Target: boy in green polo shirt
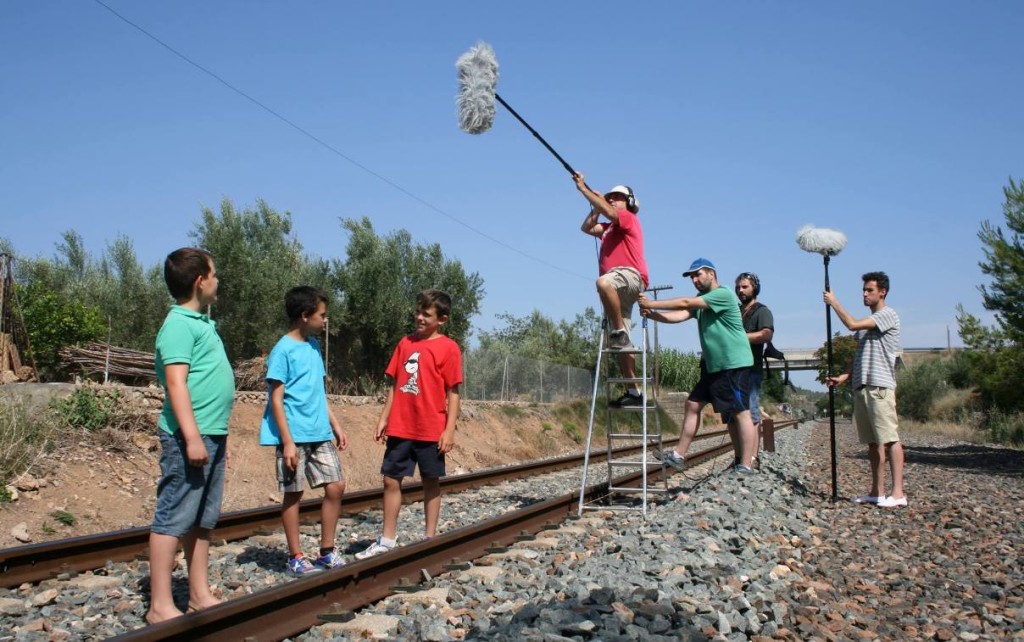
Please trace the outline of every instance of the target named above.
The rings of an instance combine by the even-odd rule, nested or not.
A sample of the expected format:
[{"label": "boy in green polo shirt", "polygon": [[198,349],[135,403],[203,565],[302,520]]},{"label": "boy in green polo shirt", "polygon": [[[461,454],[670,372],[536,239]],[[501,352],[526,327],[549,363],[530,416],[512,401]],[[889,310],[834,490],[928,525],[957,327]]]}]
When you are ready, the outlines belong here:
[{"label": "boy in green polo shirt", "polygon": [[151,624],[183,615],[173,601],[171,585],[175,555],[180,541],[184,549],[189,575],[188,611],[217,605],[220,601],[211,594],[208,577],[210,535],[218,520],[222,501],[227,450],[227,429],[234,398],[234,376],[222,342],[211,319],[200,311],[217,301],[218,280],[211,255],[201,249],[183,248],[169,254],[164,264],[164,276],[170,293],[176,302],[169,312],[156,338],[156,374],[165,392],[165,400],[158,424],[162,451],[160,459],[161,477],[157,489],[157,503],[149,539],[151,600],[146,619]]}]

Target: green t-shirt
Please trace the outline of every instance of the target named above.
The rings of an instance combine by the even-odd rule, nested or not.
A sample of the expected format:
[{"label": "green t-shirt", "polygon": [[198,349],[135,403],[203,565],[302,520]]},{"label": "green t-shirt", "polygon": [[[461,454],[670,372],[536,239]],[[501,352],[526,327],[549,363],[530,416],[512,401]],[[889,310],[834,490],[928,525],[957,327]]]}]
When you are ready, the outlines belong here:
[{"label": "green t-shirt", "polygon": [[234,401],[234,376],[221,339],[216,331],[214,322],[206,315],[175,305],[170,310],[157,336],[155,362],[157,378],[165,391],[165,400],[158,424],[160,429],[172,435],[179,431],[180,427],[171,407],[170,397],[167,393],[166,365],[187,364],[189,369],[186,381],[196,422],[202,435],[225,435]]},{"label": "green t-shirt", "polygon": [[732,290],[723,285],[700,296],[708,303],[709,308],[696,310],[702,352],[709,374],[729,369],[753,366],[753,358],[749,342],[745,331],[737,297]]}]

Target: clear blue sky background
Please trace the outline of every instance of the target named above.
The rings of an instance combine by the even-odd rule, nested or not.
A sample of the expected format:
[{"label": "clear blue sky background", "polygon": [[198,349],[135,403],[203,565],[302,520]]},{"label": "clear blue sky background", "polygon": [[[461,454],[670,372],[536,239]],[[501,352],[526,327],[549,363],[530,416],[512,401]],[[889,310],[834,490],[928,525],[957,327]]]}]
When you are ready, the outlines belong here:
[{"label": "clear blue sky background", "polygon": [[[544,2],[137,2],[106,0],[112,9],[334,149],[328,149],[187,62],[91,0],[0,3],[1,232],[21,254],[50,256],[62,230],[76,229],[94,256],[119,235],[128,235],[146,266],[186,243],[203,206],[217,208],[223,197],[245,207],[260,198],[293,216],[298,238],[312,255],[343,258],[347,240],[338,219],[370,216],[379,234],[406,228],[419,243],[440,243],[447,254],[483,276],[487,290],[477,328],[493,328],[497,312],[524,314],[536,308],[554,319],[569,318],[595,302],[595,244],[577,229],[588,208],[563,168],[512,116],[500,109],[493,130],[479,136],[464,134],[455,125],[456,57],[481,38],[493,44],[502,68],[498,91],[597,189],[629,183],[640,197],[652,283],[675,285],[674,296],[694,293],[680,273],[698,255],[714,260],[726,284],[740,271],[757,271],[776,320],[776,345],[816,348],[825,340],[822,258],[799,250],[794,232],[806,223],[843,230],[850,244],[831,264],[832,283],[841,302],[861,316],[860,273],[881,268],[893,278],[889,302],[901,315],[906,347],[944,346],[948,329],[956,345],[955,304],[981,315],[978,225],[985,219],[1002,224],[1002,188],[1010,176],[1021,179],[1024,3],[1007,0],[984,2]],[[696,327],[686,324],[662,328],[662,345],[698,350]]]}]

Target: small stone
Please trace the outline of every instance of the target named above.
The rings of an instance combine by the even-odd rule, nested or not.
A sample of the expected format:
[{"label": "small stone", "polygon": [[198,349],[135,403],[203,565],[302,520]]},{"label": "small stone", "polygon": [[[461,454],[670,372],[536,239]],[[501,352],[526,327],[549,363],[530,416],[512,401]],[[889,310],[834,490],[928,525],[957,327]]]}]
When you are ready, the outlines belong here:
[{"label": "small stone", "polygon": [[30,600],[31,607],[40,607],[51,603],[55,601],[59,594],[58,589],[48,589],[33,596]]},{"label": "small stone", "polygon": [[10,532],[13,537],[20,542],[25,543],[31,542],[32,539],[27,530],[27,523],[21,522],[13,527]]}]

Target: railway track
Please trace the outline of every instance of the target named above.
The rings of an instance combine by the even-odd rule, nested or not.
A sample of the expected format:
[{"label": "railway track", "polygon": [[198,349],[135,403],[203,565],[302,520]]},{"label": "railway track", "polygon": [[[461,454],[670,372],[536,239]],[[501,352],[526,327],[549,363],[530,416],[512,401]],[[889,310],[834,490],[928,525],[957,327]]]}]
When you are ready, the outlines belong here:
[{"label": "railway track", "polygon": [[[125,640],[220,640],[227,639],[278,640],[306,630],[324,619],[340,618],[416,582],[419,578],[439,574],[572,518],[580,498],[577,490],[504,515],[456,529],[434,538],[398,548],[389,554],[349,564],[334,571],[300,579],[227,602],[219,606],[156,625],[141,628],[115,638]],[[148,538],[148,529],[140,528],[0,551],[3,584],[9,586],[38,581],[57,574],[98,568],[110,561],[126,561],[143,555]],[[582,454],[451,477],[445,480],[445,493],[578,466],[582,464]],[[235,540],[279,528],[279,508],[276,506],[224,514],[214,536],[216,540]],[[367,491],[346,495],[344,509],[350,515],[381,505],[381,492]],[[713,459],[732,450],[728,443],[691,454],[687,461],[694,464]],[[303,520],[310,522],[318,520],[320,500],[310,500],[302,505]],[[607,494],[607,481],[585,490],[585,501],[596,502]],[[615,486],[636,485],[640,479],[640,472],[613,480]],[[409,484],[407,501],[421,499],[421,486]],[[660,479],[661,466],[651,466],[649,481]],[[726,431],[720,430],[699,435],[703,439],[725,436]],[[639,447],[618,449],[615,456],[626,455]],[[777,428],[794,425],[798,422],[778,423]],[[288,618],[280,616],[281,609],[288,609]]]}]

